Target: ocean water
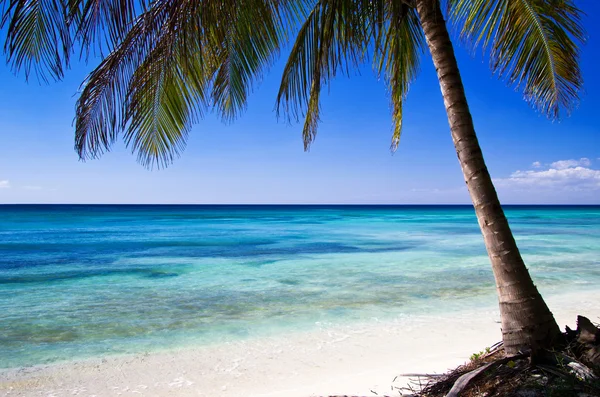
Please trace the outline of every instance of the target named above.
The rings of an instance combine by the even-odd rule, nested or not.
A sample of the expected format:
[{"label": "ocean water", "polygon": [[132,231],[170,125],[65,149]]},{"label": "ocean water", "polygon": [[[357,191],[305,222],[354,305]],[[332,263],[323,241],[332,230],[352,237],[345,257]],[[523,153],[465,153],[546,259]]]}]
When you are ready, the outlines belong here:
[{"label": "ocean water", "polygon": [[[456,311],[496,304],[494,281],[474,212],[467,206],[63,206],[0,206],[0,368],[24,366],[110,354],[135,353],[192,345],[210,344],[360,322]],[[600,206],[508,206],[506,212],[524,258],[543,296],[581,289],[597,289],[600,284]]]}]

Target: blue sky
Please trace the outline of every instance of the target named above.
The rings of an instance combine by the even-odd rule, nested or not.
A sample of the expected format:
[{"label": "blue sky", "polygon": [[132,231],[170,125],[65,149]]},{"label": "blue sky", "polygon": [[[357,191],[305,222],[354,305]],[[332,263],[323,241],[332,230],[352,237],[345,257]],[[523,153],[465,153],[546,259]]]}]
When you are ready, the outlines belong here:
[{"label": "blue sky", "polygon": [[[389,105],[384,84],[367,68],[349,78],[340,76],[332,82],[322,101],[322,120],[316,140],[308,154],[303,151],[300,124],[290,124],[276,118],[273,108],[284,59],[276,63],[250,97],[248,108],[233,124],[224,124],[215,114],[210,114],[192,129],[186,152],[167,169],[149,171],[136,162],[136,158],[121,142],[99,160],[80,162],[73,148],[73,119],[79,84],[91,69],[90,65],[74,64],[63,82],[40,85],[34,80],[26,83],[23,75],[14,76],[4,62],[0,67],[0,203],[408,203],[470,203],[451,139],[439,87],[431,61],[425,53],[418,81],[411,88],[405,110],[403,135],[398,151],[391,156],[389,148],[392,127]],[[554,123],[531,109],[514,90],[491,74],[486,60],[480,55],[472,56],[456,42],[456,51],[475,125],[487,163],[503,203],[600,203],[600,77],[596,71],[600,42],[600,28],[587,16],[585,22],[589,38],[583,49],[582,60],[585,88],[580,106],[569,116]],[[599,15],[600,6],[597,2],[579,2],[589,16]]]}]

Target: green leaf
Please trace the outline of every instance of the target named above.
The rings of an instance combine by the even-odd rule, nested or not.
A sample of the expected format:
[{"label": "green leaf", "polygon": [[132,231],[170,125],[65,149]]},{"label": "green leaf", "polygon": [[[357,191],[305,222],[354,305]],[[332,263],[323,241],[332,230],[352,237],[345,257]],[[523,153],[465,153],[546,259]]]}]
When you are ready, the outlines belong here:
[{"label": "green leaf", "polygon": [[76,26],[75,39],[80,43],[82,52],[87,58],[91,50],[97,49],[102,53],[105,51],[110,52],[121,42],[126,35],[139,14],[147,11],[149,1],[145,0],[69,0],[71,10],[72,18],[76,20]]},{"label": "green leaf", "polygon": [[384,75],[388,87],[394,124],[391,146],[392,152],[397,149],[400,139],[402,127],[403,104],[408,93],[410,85],[418,75],[420,58],[425,46],[425,42],[416,10],[400,2],[385,2],[382,33],[377,34],[375,50],[375,66],[379,75]]},{"label": "green leaf", "polygon": [[340,71],[347,73],[349,65],[354,67],[364,60],[370,37],[369,25],[371,21],[370,14],[374,9],[370,1],[331,0],[320,0],[314,7],[299,31],[284,70],[277,99],[277,108],[278,116],[282,112],[289,117],[299,118],[300,114],[305,115],[303,134],[305,150],[309,148],[316,135],[320,112],[320,98],[321,88]]},{"label": "green leaf", "polygon": [[208,44],[214,51],[216,70],[213,91],[213,103],[219,112],[225,120],[232,120],[245,108],[248,94],[252,90],[254,81],[261,78],[263,70],[271,65],[285,37],[284,21],[277,2],[246,0],[231,0],[221,2],[221,6],[212,8],[213,16],[215,22],[206,27],[205,35],[208,39]]},{"label": "green leaf", "polygon": [[297,2],[285,0],[274,2],[262,0],[188,2],[157,0],[136,18],[131,27],[115,48],[89,76],[77,105],[76,128],[76,148],[81,158],[95,158],[107,150],[119,135],[124,132],[125,143],[138,155],[139,162],[149,167],[163,167],[171,163],[185,147],[186,139],[191,127],[203,114],[208,105],[213,105],[225,119],[232,119],[245,107],[247,96],[254,82],[270,64],[286,36],[285,24],[294,21],[303,11]]},{"label": "green leaf", "polygon": [[125,118],[128,122],[127,130],[124,137],[125,142],[133,151],[138,153],[138,159],[142,165],[163,167],[169,165],[185,147],[187,137],[192,125],[192,121],[201,116],[204,109],[206,81],[197,78],[204,73],[200,62],[190,60],[186,49],[181,46],[181,35],[172,35],[171,31],[185,27],[171,27],[162,30],[162,35],[157,38],[157,43],[141,65],[136,70],[131,80],[125,103]]},{"label": "green leaf", "polygon": [[579,65],[579,44],[585,40],[584,32],[581,22],[582,12],[577,8],[572,0],[448,0],[449,15],[454,24],[458,28],[465,43],[475,50],[481,44],[485,50],[489,51],[492,71],[505,78],[510,84],[523,91],[524,98],[543,113],[553,118],[558,118],[560,107],[570,111],[578,102],[583,81]]},{"label": "green leaf", "polygon": [[27,80],[33,72],[41,81],[47,82],[48,78],[56,80],[62,79],[65,68],[68,64],[72,48],[71,22],[68,16],[70,12],[66,2],[58,0],[12,0],[3,2],[3,11],[0,23],[0,28],[8,27],[4,50],[7,55],[7,60],[14,72],[24,71]]},{"label": "green leaf", "polygon": [[156,2],[154,7],[141,15],[130,29],[127,35],[115,50],[109,54],[89,76],[84,83],[82,92],[76,104],[75,133],[75,147],[81,159],[87,159],[96,158],[109,149],[127,123],[125,104],[126,95],[130,90],[130,82],[137,67],[142,64],[145,58],[155,44],[154,38],[158,36],[161,29],[168,20],[170,14],[169,1]]}]

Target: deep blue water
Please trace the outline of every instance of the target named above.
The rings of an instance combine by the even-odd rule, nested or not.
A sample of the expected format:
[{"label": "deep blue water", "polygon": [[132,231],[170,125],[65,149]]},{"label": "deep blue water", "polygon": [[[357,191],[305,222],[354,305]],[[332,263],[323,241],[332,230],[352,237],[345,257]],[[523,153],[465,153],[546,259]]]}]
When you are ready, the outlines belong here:
[{"label": "deep blue water", "polygon": [[[20,366],[113,353],[139,352],[191,344],[214,343],[304,329],[309,330],[317,324],[337,324],[429,312],[457,310],[495,303],[495,291],[492,274],[474,213],[470,206],[176,206],[0,205],[0,367]],[[523,255],[542,294],[600,285],[600,206],[508,206],[506,212]]]}]

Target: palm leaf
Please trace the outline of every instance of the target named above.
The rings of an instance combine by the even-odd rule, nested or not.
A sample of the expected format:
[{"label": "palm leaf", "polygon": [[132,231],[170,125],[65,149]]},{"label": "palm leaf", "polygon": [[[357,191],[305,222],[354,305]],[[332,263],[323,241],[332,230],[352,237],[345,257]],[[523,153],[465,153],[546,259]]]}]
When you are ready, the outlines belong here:
[{"label": "palm leaf", "polygon": [[147,11],[148,5],[148,0],[69,0],[71,4],[71,9],[72,17],[76,22],[77,29],[75,33],[75,38],[80,42],[82,53],[86,53],[86,59],[91,49],[96,48],[102,53],[105,49],[110,52],[121,42],[139,14]]},{"label": "palm leaf", "polygon": [[176,2],[164,0],[153,2],[148,10],[140,14],[122,40],[89,77],[77,105],[76,132],[76,148],[82,158],[94,158],[107,150],[123,130],[125,142],[138,156],[138,161],[147,166],[167,166],[184,149],[187,136],[192,125],[201,117],[208,104],[214,105],[224,118],[233,118],[245,105],[247,95],[255,79],[272,60],[284,36],[283,24],[298,15],[299,6],[291,0],[271,2],[265,0],[188,2]]},{"label": "palm leaf", "polygon": [[82,55],[88,56],[91,49],[98,48],[102,52],[105,47],[109,53],[118,45],[131,27],[138,13],[147,9],[147,0],[4,0],[0,27],[8,26],[4,49],[8,56],[8,60],[15,72],[23,70],[27,79],[32,71],[45,83],[49,78],[60,80],[69,64],[71,55],[76,45],[79,45]]},{"label": "palm leaf", "polygon": [[485,50],[490,50],[491,71],[505,78],[518,89],[522,89],[525,99],[543,113],[553,118],[558,118],[560,108],[565,108],[568,112],[578,101],[578,96],[583,84],[581,72],[578,65],[579,53],[578,43],[584,42],[584,31],[581,25],[581,12],[571,0],[448,0],[449,16],[461,31],[461,35],[465,42],[474,49],[481,43]]},{"label": "palm leaf", "polygon": [[124,104],[131,80],[136,69],[143,61],[154,45],[154,38],[158,36],[161,29],[169,18],[169,1],[165,0],[160,2],[156,2],[152,8],[138,17],[126,36],[117,48],[103,60],[100,64],[88,77],[84,83],[84,88],[76,104],[75,135],[75,147],[81,159],[95,158],[107,151],[127,123],[126,112]]},{"label": "palm leaf", "polygon": [[259,0],[232,0],[221,2],[218,7],[212,7],[213,16],[210,21],[203,24],[205,31],[204,37],[208,38],[208,47],[214,49],[214,64],[219,66],[215,71],[213,91],[213,102],[219,113],[227,120],[235,118],[241,110],[245,108],[248,94],[252,90],[254,81],[261,78],[264,69],[271,65],[285,37],[284,21],[278,2],[274,2]]},{"label": "palm leaf", "polygon": [[[126,143],[133,151],[138,153],[138,159],[143,165],[163,167],[171,163],[185,147],[187,136],[193,123],[202,115],[206,102],[205,94],[208,84],[200,46],[194,45],[194,41],[183,41],[187,34],[173,35],[174,31],[184,32],[190,26],[183,25],[175,26],[169,24],[162,29],[154,47],[142,63],[136,70],[131,80],[125,103],[127,128],[124,138]],[[187,18],[172,18],[169,23],[188,23]],[[181,15],[189,14],[191,10],[187,9]]]},{"label": "palm leaf", "polygon": [[303,136],[306,151],[316,136],[320,113],[320,94],[322,85],[326,83],[340,71],[348,73],[348,66],[356,66],[363,60],[369,41],[369,14],[373,9],[371,1],[321,0],[314,7],[301,27],[284,69],[277,100],[277,112],[298,119],[300,114],[305,116]]},{"label": "palm leaf", "polygon": [[8,30],[4,46],[4,50],[7,55],[7,60],[14,72],[23,71],[27,80],[32,72],[42,81],[47,81],[49,78],[59,80],[63,77],[64,69],[68,64],[72,46],[71,22],[68,17],[70,13],[67,2],[57,0],[5,0],[3,4],[2,16],[0,22],[0,28]]},{"label": "palm leaf", "polygon": [[425,43],[423,35],[415,9],[396,1],[385,2],[382,32],[377,34],[375,50],[375,66],[379,75],[384,74],[390,97],[394,126],[391,145],[391,150],[395,151],[399,144],[402,128],[403,103],[407,95],[411,83],[417,76],[419,69],[419,62]]}]

